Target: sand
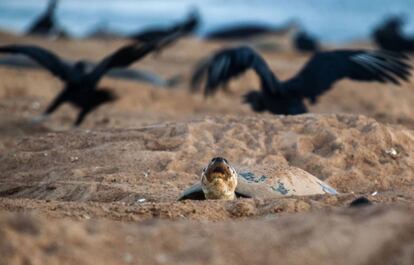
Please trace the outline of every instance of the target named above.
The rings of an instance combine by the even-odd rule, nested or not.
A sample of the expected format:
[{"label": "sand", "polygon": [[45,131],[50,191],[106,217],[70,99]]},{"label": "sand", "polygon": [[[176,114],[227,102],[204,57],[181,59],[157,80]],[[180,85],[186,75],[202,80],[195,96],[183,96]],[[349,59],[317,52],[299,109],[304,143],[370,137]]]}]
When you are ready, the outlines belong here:
[{"label": "sand", "polygon": [[[35,125],[29,121],[42,112],[61,87],[59,81],[43,70],[24,70],[0,66],[0,264],[278,264],[414,264],[414,228],[413,224],[414,180],[414,108],[413,85],[409,83],[400,86],[360,83],[341,81],[309,109],[313,113],[296,116],[280,116],[253,113],[241,100],[241,94],[259,85],[254,74],[250,73],[230,84],[230,91],[206,100],[201,95],[190,93],[188,83],[192,68],[199,60],[225,43],[206,43],[193,39],[184,39],[157,56],[150,56],[132,67],[152,71],[166,78],[182,73],[184,81],[174,88],[163,88],[141,83],[104,78],[99,85],[115,91],[120,100],[103,106],[88,116],[80,128],[70,127],[77,113],[75,109],[65,104],[43,124]],[[306,171],[334,187],[341,194],[271,199],[239,199],[235,201],[175,201],[185,188],[198,181],[201,170],[213,156],[225,156],[237,169],[273,173],[295,167]],[[51,42],[43,39],[1,35],[0,44],[18,43],[33,43],[47,47],[70,59],[85,58],[95,61],[126,42],[118,40],[63,40]],[[262,52],[271,67],[282,80],[295,73],[309,57],[284,47],[281,51]],[[347,205],[358,196],[365,196],[373,202],[373,206],[351,209]]]}]

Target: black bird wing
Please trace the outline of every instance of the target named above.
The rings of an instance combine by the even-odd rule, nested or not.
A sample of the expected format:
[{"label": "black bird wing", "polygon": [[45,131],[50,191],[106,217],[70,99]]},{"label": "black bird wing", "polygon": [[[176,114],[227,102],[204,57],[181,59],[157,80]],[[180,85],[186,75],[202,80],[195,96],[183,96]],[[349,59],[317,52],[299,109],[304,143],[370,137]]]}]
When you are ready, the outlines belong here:
[{"label": "black bird wing", "polygon": [[90,83],[93,88],[100,79],[100,78],[110,70],[114,68],[126,67],[130,65],[136,61],[141,59],[153,51],[161,48],[165,46],[174,41],[181,36],[180,32],[169,36],[161,40],[153,41],[149,43],[138,43],[132,44],[122,47],[113,53],[106,57],[87,75],[87,79]]},{"label": "black bird wing", "polygon": [[339,51],[321,52],[316,53],[296,76],[282,84],[284,92],[291,96],[305,98],[309,98],[313,101],[320,95],[331,88],[335,82],[345,78],[361,81],[377,81],[383,83],[390,82],[398,85],[403,80],[408,82],[411,67],[408,62],[409,58],[403,54],[385,51],[345,50],[337,50]]},{"label": "black bird wing", "polygon": [[184,20],[173,25],[165,29],[165,34],[173,34],[179,32],[181,32],[183,36],[191,33],[198,27],[199,23],[199,17],[198,12],[194,11]]},{"label": "black bird wing", "polygon": [[159,40],[168,36],[172,34],[181,33],[181,37],[182,36],[189,34],[197,28],[199,24],[199,18],[198,13],[192,12],[186,20],[174,24],[170,26],[165,28],[161,28],[157,27],[147,29],[135,34],[131,35],[131,38],[141,42],[149,42]]},{"label": "black bird wing", "polygon": [[50,32],[48,31],[51,31],[55,25],[53,16],[56,9],[57,1],[58,0],[50,0],[47,7],[46,11],[39,16],[33,24],[32,24],[27,32],[29,34],[46,34]]},{"label": "black bird wing", "polygon": [[250,69],[253,69],[258,75],[260,79],[262,88],[265,92],[272,93],[279,93],[280,84],[276,77],[270,69],[264,59],[250,47],[243,46],[241,47],[225,49],[218,52],[210,59],[208,59],[200,64],[195,71],[192,78],[192,83],[194,84],[193,88],[194,90],[206,71],[207,77],[204,93],[207,96],[216,92],[220,86],[226,84],[229,80],[238,76]]},{"label": "black bird wing", "polygon": [[149,28],[151,29],[146,29],[138,33],[132,35],[131,38],[132,39],[142,42],[148,42],[164,37],[170,33],[169,29]]},{"label": "black bird wing", "polygon": [[9,45],[5,46],[0,46],[0,53],[5,53],[22,54],[29,57],[40,65],[49,70],[52,74],[65,81],[69,79],[70,77],[71,66],[61,60],[58,56],[51,52],[43,48],[31,45]]},{"label": "black bird wing", "polygon": [[195,92],[200,90],[201,85],[203,77],[204,77],[207,72],[208,68],[211,63],[211,59],[213,58],[209,58],[199,61],[195,67],[194,71],[193,71],[191,79],[190,84],[191,91]]},{"label": "black bird wing", "polygon": [[175,26],[172,28],[176,30],[182,31],[186,34],[189,34],[195,30],[199,25],[200,21],[199,16],[197,11],[193,11],[188,17],[188,18],[181,23],[179,23]]}]

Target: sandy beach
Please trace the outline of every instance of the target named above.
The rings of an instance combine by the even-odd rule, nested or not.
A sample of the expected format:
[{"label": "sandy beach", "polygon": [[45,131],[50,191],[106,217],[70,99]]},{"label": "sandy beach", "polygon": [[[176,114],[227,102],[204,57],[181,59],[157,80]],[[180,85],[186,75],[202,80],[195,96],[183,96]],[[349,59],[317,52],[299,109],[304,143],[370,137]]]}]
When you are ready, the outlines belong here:
[{"label": "sandy beach", "polygon": [[[31,124],[31,118],[39,116],[62,87],[62,83],[46,71],[39,69],[20,69],[1,65],[0,73],[0,264],[278,264],[414,264],[414,107],[414,83],[405,83],[400,86],[386,84],[340,81],[314,105],[309,105],[310,114],[291,116],[258,114],[242,103],[242,94],[260,85],[253,71],[230,83],[229,90],[206,100],[201,93],[191,93],[189,87],[192,70],[199,60],[216,50],[230,44],[185,38],[155,56],[151,55],[133,65],[133,69],[150,71],[166,79],[182,74],[182,82],[171,88],[105,77],[98,86],[116,92],[118,100],[100,107],[88,116],[80,128],[71,128],[78,111],[69,105],[64,105],[42,124]],[[278,199],[238,199],[234,201],[176,201],[185,188],[198,181],[202,169],[211,158],[219,155],[225,157],[238,169],[278,171],[293,167],[303,169],[337,189],[338,195],[295,196]],[[128,42],[124,40],[49,40],[0,34],[0,44],[25,43],[41,45],[70,60],[85,59],[96,61]],[[279,51],[261,50],[262,54],[280,79],[287,79],[298,71],[310,56],[292,51],[286,40],[269,39],[265,41],[279,43]],[[349,209],[348,204],[359,196],[365,196],[373,202],[373,206]],[[353,48],[372,48],[369,43],[346,45]]]}]

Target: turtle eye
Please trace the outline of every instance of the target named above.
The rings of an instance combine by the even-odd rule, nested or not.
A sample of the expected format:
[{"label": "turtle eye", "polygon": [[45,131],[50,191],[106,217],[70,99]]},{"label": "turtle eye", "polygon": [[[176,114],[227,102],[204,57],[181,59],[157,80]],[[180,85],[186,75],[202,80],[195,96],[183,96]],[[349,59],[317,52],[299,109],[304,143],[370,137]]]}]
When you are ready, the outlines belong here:
[{"label": "turtle eye", "polygon": [[227,163],[229,162],[225,159],[223,159],[225,163]]},{"label": "turtle eye", "polygon": [[206,170],[205,166],[202,170],[202,172],[205,172]]}]

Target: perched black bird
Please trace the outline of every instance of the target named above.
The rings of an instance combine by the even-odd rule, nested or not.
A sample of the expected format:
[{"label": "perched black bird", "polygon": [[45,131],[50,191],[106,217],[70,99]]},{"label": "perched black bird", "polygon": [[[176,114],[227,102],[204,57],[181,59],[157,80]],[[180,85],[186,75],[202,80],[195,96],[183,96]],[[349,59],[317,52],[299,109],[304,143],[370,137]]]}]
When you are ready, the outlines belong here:
[{"label": "perched black bird", "polygon": [[274,26],[257,23],[242,23],[233,25],[225,26],[207,33],[204,38],[210,40],[238,40],[251,38],[263,35],[273,34],[274,35],[282,35],[290,33],[298,29],[299,25],[296,21],[292,20],[283,25],[278,26]]},{"label": "perched black bird", "polygon": [[100,39],[118,39],[122,37],[121,35],[114,31],[109,28],[107,21],[101,21],[87,34],[87,38]]},{"label": "perched black bird", "polygon": [[47,8],[45,12],[36,19],[35,22],[31,25],[27,31],[27,34],[44,35],[59,35],[61,36],[66,35],[63,31],[59,29],[55,21],[55,17],[54,17],[57,4],[58,0],[50,0]]},{"label": "perched black bird", "polygon": [[374,40],[379,47],[383,49],[398,52],[414,52],[414,37],[406,37],[402,31],[402,27],[404,23],[403,19],[400,17],[394,16],[389,18],[381,25],[374,30],[373,36]]},{"label": "perched black bird", "polygon": [[57,96],[38,120],[41,121],[56,110],[62,103],[68,102],[79,108],[80,112],[74,124],[76,126],[80,125],[87,114],[102,104],[108,102],[115,100],[115,96],[111,91],[102,89],[97,90],[96,87],[101,79],[111,68],[126,67],[145,56],[151,52],[162,47],[179,36],[173,35],[161,41],[142,44],[133,44],[122,47],[102,60],[90,71],[86,71],[87,64],[81,60],[72,65],[68,64],[59,58],[58,56],[47,50],[36,46],[28,45],[10,45],[0,47],[0,53],[10,53],[26,55],[48,70],[64,82],[65,86],[62,92]]},{"label": "perched black bird", "polygon": [[298,51],[305,52],[314,52],[319,50],[320,49],[318,40],[314,37],[310,35],[305,31],[300,31],[294,36],[293,41],[294,46]]},{"label": "perched black bird", "polygon": [[257,112],[268,111],[275,114],[299,114],[308,112],[303,100],[308,99],[314,104],[318,96],[329,90],[336,81],[346,78],[361,81],[391,82],[399,85],[401,80],[407,81],[409,76],[411,67],[407,62],[408,58],[404,55],[390,52],[357,50],[342,50],[326,52],[317,52],[313,56],[298,74],[286,81],[279,81],[262,57],[249,47],[241,47],[221,50],[200,64],[193,74],[192,83],[193,90],[197,90],[204,74],[207,74],[204,95],[208,96],[216,92],[220,85],[226,84],[230,79],[238,76],[250,69],[254,70],[260,78],[261,91],[251,91],[244,96],[244,102],[249,103],[252,109]]},{"label": "perched black bird", "polygon": [[349,206],[354,208],[355,207],[361,207],[368,206],[372,205],[372,202],[367,198],[363,196],[361,196],[354,200],[349,204]]},{"label": "perched black bird", "polygon": [[169,27],[161,27],[163,28],[156,27],[147,29],[135,34],[131,34],[130,38],[140,42],[150,42],[159,40],[177,32],[181,32],[181,36],[189,35],[195,31],[199,25],[200,22],[198,13],[194,11],[190,13],[186,20],[183,21]]}]

